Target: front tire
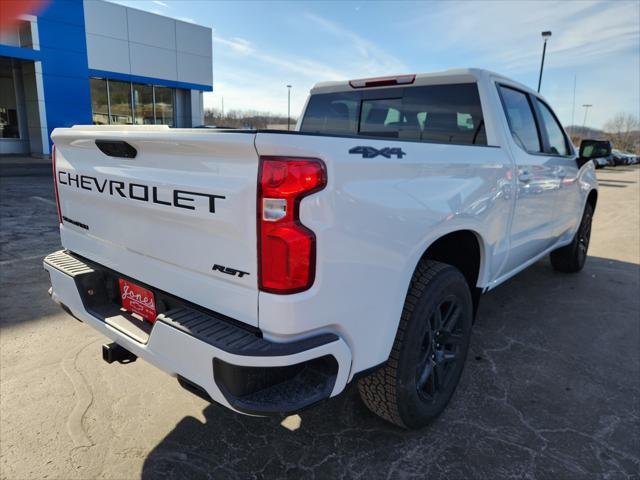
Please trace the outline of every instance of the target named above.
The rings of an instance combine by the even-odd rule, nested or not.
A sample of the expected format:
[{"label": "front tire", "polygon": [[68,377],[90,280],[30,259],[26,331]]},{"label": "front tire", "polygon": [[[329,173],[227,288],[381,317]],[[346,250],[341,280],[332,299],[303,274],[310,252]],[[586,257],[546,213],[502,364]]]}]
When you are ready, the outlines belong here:
[{"label": "front tire", "polygon": [[404,428],[413,429],[424,427],[441,414],[453,394],[461,376],[469,346],[473,314],[473,304],[470,290],[465,278],[459,270],[449,265],[429,260],[422,260],[418,266],[411,282],[390,356],[385,366],[359,381],[358,386],[361,397],[369,409],[384,419]]},{"label": "front tire", "polygon": [[575,273],[582,270],[586,261],[588,248],[589,245],[593,214],[593,207],[587,202],[580,225],[571,243],[550,253],[550,260],[552,265],[555,270],[566,273]]}]

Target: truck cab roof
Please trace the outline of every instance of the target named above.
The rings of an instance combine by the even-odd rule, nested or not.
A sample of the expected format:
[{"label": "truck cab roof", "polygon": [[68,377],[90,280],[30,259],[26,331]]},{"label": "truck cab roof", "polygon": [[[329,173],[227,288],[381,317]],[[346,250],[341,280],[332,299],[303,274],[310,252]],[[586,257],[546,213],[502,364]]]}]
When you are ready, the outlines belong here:
[{"label": "truck cab roof", "polygon": [[[510,84],[530,93],[540,95],[528,87],[490,70],[474,68],[456,68],[434,72],[428,72],[415,74],[415,80],[409,84],[413,86],[476,82],[495,80]],[[352,83],[356,80],[338,81],[320,82],[314,85],[310,92],[312,94],[331,93],[354,90]],[[388,88],[393,85],[385,85],[366,87],[367,89],[380,88]],[[390,79],[402,77],[406,77],[407,74],[384,77]],[[375,80],[362,78],[357,80]],[[400,87],[407,84],[398,84]]]}]

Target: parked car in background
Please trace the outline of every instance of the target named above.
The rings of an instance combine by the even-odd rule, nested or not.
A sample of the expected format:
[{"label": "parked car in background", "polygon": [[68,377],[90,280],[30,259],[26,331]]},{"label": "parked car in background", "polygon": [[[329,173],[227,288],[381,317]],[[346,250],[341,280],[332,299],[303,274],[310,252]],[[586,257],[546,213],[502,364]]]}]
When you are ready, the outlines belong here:
[{"label": "parked car in background", "polygon": [[610,155],[606,157],[602,157],[594,158],[593,161],[594,165],[596,169],[601,169],[612,164],[609,162],[612,162],[611,155]]},{"label": "parked car in background", "polygon": [[611,154],[613,162],[613,166],[617,166],[626,165],[628,164],[628,156],[619,150],[613,149]]}]

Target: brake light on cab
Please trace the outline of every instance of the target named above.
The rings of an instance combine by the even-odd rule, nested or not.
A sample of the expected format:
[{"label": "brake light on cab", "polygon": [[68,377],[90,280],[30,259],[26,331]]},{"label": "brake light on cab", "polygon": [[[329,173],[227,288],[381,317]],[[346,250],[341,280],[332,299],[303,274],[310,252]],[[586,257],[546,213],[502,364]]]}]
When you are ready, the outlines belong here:
[{"label": "brake light on cab", "polygon": [[413,84],[417,75],[413,74],[407,74],[409,75],[404,75],[384,77],[369,78],[363,79],[350,80],[349,85],[353,88],[366,88],[387,86],[402,85]]},{"label": "brake light on cab", "polygon": [[280,294],[289,294],[304,291],[311,287],[315,278],[316,246],[315,234],[301,223],[299,216],[299,204],[304,197],[321,190],[326,186],[326,171],[324,163],[320,159],[310,158],[278,157],[261,156],[260,161],[258,188],[258,255],[259,287],[262,291]]}]

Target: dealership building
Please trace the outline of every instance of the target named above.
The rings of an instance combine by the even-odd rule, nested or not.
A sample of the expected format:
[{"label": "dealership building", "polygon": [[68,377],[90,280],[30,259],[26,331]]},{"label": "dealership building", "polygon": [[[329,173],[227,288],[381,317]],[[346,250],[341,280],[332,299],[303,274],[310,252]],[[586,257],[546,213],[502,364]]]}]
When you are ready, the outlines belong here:
[{"label": "dealership building", "polygon": [[212,30],[205,27],[100,0],[51,0],[37,15],[24,15],[12,30],[0,33],[0,154],[48,155],[50,151],[50,135],[53,129],[80,124],[164,124],[177,127],[191,127],[203,124],[203,92],[212,90]]}]

